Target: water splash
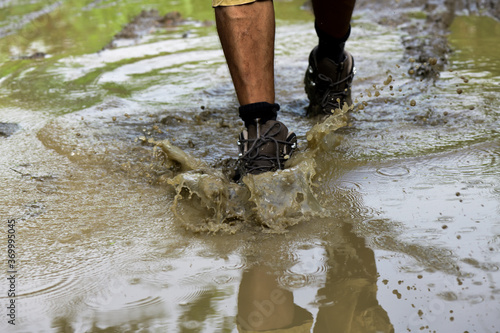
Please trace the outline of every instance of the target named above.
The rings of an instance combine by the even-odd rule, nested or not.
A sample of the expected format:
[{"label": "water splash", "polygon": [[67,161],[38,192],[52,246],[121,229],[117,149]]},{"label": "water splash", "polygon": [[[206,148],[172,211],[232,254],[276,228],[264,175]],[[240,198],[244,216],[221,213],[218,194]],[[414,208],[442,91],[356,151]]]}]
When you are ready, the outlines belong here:
[{"label": "water splash", "polygon": [[328,136],[347,124],[346,113],[353,108],[346,106],[342,109],[336,109],[335,113],[314,126],[306,135],[308,145],[305,151],[296,153],[287,163],[287,169],[255,175],[246,175],[240,184],[232,182],[223,172],[192,156],[175,146],[168,139],[156,143],[164,154],[166,168],[178,170],[173,178],[168,179],[167,183],[173,187],[175,195],[171,210],[187,229],[199,232],[214,232],[222,231],[234,233],[249,221],[263,227],[266,232],[285,232],[287,228],[312,217],[324,217],[329,215],[328,211],[319,200],[313,180],[316,174],[316,160],[322,153],[330,150]]}]

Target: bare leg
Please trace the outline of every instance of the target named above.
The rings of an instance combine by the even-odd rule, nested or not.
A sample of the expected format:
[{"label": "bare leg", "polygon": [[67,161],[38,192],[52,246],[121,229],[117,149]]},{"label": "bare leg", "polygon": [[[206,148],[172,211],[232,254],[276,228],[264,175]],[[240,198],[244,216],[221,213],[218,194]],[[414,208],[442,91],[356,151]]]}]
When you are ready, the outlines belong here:
[{"label": "bare leg", "polygon": [[225,7],[215,7],[215,14],[218,33],[235,88],[240,105],[261,102],[275,103],[274,79],[274,52],[275,22],[273,1],[259,1],[250,4]]}]

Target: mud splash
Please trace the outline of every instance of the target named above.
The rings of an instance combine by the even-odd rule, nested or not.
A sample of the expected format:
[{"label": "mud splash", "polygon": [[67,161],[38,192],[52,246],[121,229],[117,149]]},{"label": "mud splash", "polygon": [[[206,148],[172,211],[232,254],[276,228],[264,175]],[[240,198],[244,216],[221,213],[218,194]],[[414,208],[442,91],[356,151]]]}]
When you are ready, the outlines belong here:
[{"label": "mud splash", "polygon": [[163,153],[164,163],[168,169],[177,171],[175,176],[165,181],[174,188],[175,196],[171,209],[174,214],[185,227],[193,231],[215,233],[219,231],[234,233],[245,225],[252,223],[262,226],[264,231],[282,233],[289,227],[310,219],[330,216],[325,201],[318,198],[317,184],[313,181],[316,174],[316,159],[321,158],[322,153],[332,148],[326,139],[338,129],[347,125],[346,113],[353,108],[345,106],[342,110],[336,109],[335,113],[313,127],[307,134],[308,147],[302,152],[298,152],[287,162],[286,169],[258,175],[246,175],[240,184],[232,182],[220,168],[215,168],[183,151],[166,140],[156,143]]},{"label": "mud splash", "polygon": [[[248,179],[241,186],[230,182],[223,168],[228,156],[237,156],[235,141],[242,125],[238,120],[234,92],[215,30],[198,25],[214,13],[202,0],[164,2],[60,0],[57,9],[29,22],[29,15],[49,6],[48,1],[8,1],[17,6],[1,27],[15,28],[0,43],[0,152],[0,187],[7,191],[0,199],[0,216],[18,218],[22,257],[20,331],[68,332],[138,331],[165,332],[234,332],[257,308],[251,308],[258,291],[279,289],[293,297],[297,316],[306,313],[316,332],[346,331],[370,323],[358,331],[433,332],[499,332],[500,226],[498,222],[500,193],[499,93],[498,21],[483,17],[456,17],[448,35],[445,27],[436,28],[451,2],[464,15],[496,0],[422,1],[359,0],[348,49],[355,55],[358,70],[353,93],[364,108],[350,114],[347,127],[342,119],[309,132],[314,121],[303,117],[307,102],[302,81],[308,54],[316,42],[311,16],[299,8],[303,0],[277,1],[277,97],[283,109],[279,116],[305,144],[286,170]],[[175,10],[188,20],[177,27],[163,28],[107,50],[99,51],[143,9],[165,13]],[[445,35],[454,51],[439,56]],[[419,73],[425,61],[440,78]],[[47,55],[38,59],[23,59],[39,51]],[[166,146],[155,148],[165,159],[154,158],[155,142]],[[312,219],[297,218],[289,207]]]}]

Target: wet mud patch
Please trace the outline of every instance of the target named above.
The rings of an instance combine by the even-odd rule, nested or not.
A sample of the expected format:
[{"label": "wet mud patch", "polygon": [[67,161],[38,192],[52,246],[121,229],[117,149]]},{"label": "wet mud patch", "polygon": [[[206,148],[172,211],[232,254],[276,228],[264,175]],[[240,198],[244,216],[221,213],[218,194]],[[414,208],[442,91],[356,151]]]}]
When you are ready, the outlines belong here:
[{"label": "wet mud patch", "polygon": [[[235,232],[250,222],[253,227],[262,227],[271,232],[284,232],[286,228],[297,223],[306,217],[323,213],[312,189],[312,180],[315,164],[303,157],[300,165],[292,166],[287,170],[268,175],[246,177],[243,185],[234,183],[231,174],[236,159],[227,157],[236,155],[234,139],[242,128],[229,124],[228,118],[234,120],[231,124],[237,124],[236,115],[230,116],[220,111],[203,110],[178,112],[153,110],[149,113],[134,111],[135,104],[121,100],[113,100],[98,107],[72,114],[59,117],[47,123],[37,134],[38,139],[45,145],[77,164],[99,168],[110,174],[120,174],[130,179],[172,189],[173,203],[170,209],[183,227],[198,232]],[[165,202],[165,212],[170,210]],[[218,132],[217,136],[212,135],[214,130]]]},{"label": "wet mud patch", "polygon": [[165,212],[171,211],[182,227],[192,231],[207,233],[235,233],[241,229],[253,229],[276,233],[286,232],[290,227],[312,218],[327,217],[333,214],[330,195],[317,186],[318,170],[325,170],[324,154],[329,155],[337,144],[335,131],[347,124],[346,108],[336,110],[336,114],[317,124],[304,135],[308,143],[290,159],[285,170],[257,175],[246,175],[240,184],[233,181],[236,151],[235,139],[241,130],[240,123],[232,110],[212,110],[205,107],[200,110],[178,112],[153,108],[148,112],[143,106],[121,99],[112,99],[101,105],[87,110],[59,117],[49,122],[38,132],[37,137],[42,143],[75,163],[101,169],[110,174],[119,174],[130,179],[155,186],[165,187],[171,193],[172,203],[165,203]]},{"label": "wet mud patch", "polygon": [[[151,36],[161,30],[169,29],[188,24],[198,26],[208,27],[216,24],[212,21],[206,20],[202,22],[190,20],[183,17],[180,12],[176,11],[169,12],[164,15],[161,15],[158,10],[152,9],[150,10],[143,10],[126,25],[113,38],[103,49],[111,49],[125,45],[129,45],[145,36]],[[190,34],[189,30],[183,33],[182,37],[187,38]]]},{"label": "wet mud patch", "polygon": [[[270,231],[281,232],[307,218],[308,214],[321,216],[332,213],[320,199],[329,197],[331,189],[317,191],[316,179],[337,177],[329,172],[331,157],[350,158],[358,161],[410,156],[463,146],[466,139],[472,142],[489,139],[497,126],[497,119],[486,119],[484,110],[449,106],[450,97],[457,97],[456,76],[443,83],[420,82],[409,75],[405,66],[410,66],[419,61],[398,60],[405,51],[400,42],[405,33],[391,31],[385,26],[376,26],[374,32],[361,24],[353,27],[354,35],[349,45],[360,67],[360,72],[356,79],[355,92],[358,109],[350,118],[351,128],[324,128],[311,135],[301,128],[300,138],[308,141],[309,147],[290,162],[289,169],[269,176],[251,177],[242,185],[231,183],[227,170],[234,164],[236,153],[235,139],[241,129],[235,110],[222,109],[212,105],[223,102],[231,105],[230,87],[225,82],[209,82],[207,75],[217,72],[219,81],[230,78],[225,74],[219,75],[218,63],[210,72],[202,63],[184,65],[175,83],[162,79],[145,92],[130,93],[87,110],[59,118],[40,131],[39,138],[48,146],[80,163],[100,164],[111,172],[120,172],[132,178],[173,188],[174,202],[171,209],[183,225],[192,230],[207,232],[235,232],[244,226],[246,221]],[[290,26],[277,31],[282,41],[277,48],[279,56],[288,61],[278,79],[301,75],[306,65],[297,60],[299,56],[289,55],[290,49],[308,49],[313,31],[307,31],[304,26]],[[138,63],[125,69],[119,66],[111,73],[105,73],[98,79],[107,84],[111,94],[122,82],[129,82],[137,79],[148,80],[153,73],[143,70],[152,64],[162,70],[164,61],[161,56],[151,61]],[[303,110],[303,87],[298,88],[287,83],[280,88],[280,98],[289,101],[286,106],[291,110],[280,113],[280,120],[307,128],[311,122],[297,120]],[[483,122],[461,123],[465,111],[467,116],[484,118]],[[187,53],[171,54],[166,60],[185,61]],[[194,101],[179,103],[188,95],[181,95],[186,91],[195,92]],[[195,44],[177,45],[179,52],[205,41],[202,37]],[[206,71],[195,80],[185,75],[202,69]],[[428,57],[427,62],[438,70],[439,63]],[[408,10],[408,17],[423,20],[412,10]],[[366,53],[368,40],[377,47]],[[163,161],[154,154],[161,151],[167,155]],[[191,81],[204,82],[194,88],[188,85]],[[170,67],[165,73],[171,81],[172,73]],[[197,104],[196,109],[191,106],[183,110],[186,104]],[[160,110],[162,104],[182,106],[167,106],[165,110]],[[157,105],[150,101],[160,98]]]},{"label": "wet mud patch", "polygon": [[[384,0],[376,2],[361,0],[356,3],[355,15],[361,14],[370,17],[379,24],[396,28],[406,33],[402,38],[402,43],[404,47],[404,60],[412,59],[407,73],[412,77],[436,80],[449,62],[449,56],[453,51],[448,42],[449,28],[457,15],[488,15],[500,20],[500,10],[494,0],[483,0],[479,1],[469,0],[446,0],[429,2],[421,0],[413,1],[399,1],[395,4],[391,1]],[[380,6],[391,6],[391,11],[380,10]]]},{"label": "wet mud patch", "polygon": [[[353,126],[326,130],[308,148],[304,146],[289,169],[238,186],[242,193],[232,193],[233,185],[217,163],[237,154],[235,142],[239,131],[230,77],[218,70],[224,65],[222,53],[210,53],[217,38],[182,38],[149,44],[147,48],[119,48],[61,63],[51,72],[68,73],[72,80],[95,66],[111,64],[93,77],[107,77],[109,97],[92,109],[77,104],[62,112],[61,102],[54,101],[50,121],[36,137],[15,111],[5,110],[4,122],[19,123],[23,130],[2,139],[3,188],[10,189],[0,208],[26,223],[21,231],[24,272],[20,276],[26,284],[20,298],[31,316],[22,324],[25,331],[125,330],[173,331],[196,329],[203,331],[236,330],[238,290],[253,291],[245,281],[250,271],[266,266],[282,287],[294,293],[296,304],[315,315],[317,332],[330,332],[319,320],[336,308],[378,309],[378,318],[363,310],[356,319],[381,318],[397,332],[415,331],[457,332],[498,332],[499,254],[498,202],[500,197],[497,99],[499,74],[491,69],[497,54],[474,50],[467,54],[456,52],[449,57],[452,71],[441,71],[440,81],[411,79],[407,69],[418,62],[400,60],[404,55],[401,30],[373,24],[369,27],[355,26],[347,48],[354,53],[359,72],[353,89],[363,107],[348,120]],[[285,24],[278,28],[278,97],[283,107],[279,119],[297,128],[304,143],[312,122],[300,118],[305,103],[302,82],[308,53],[316,39],[311,21],[303,25]],[[154,158],[155,144],[167,140],[191,161],[170,163]],[[480,35],[470,34],[474,30],[485,31],[496,48],[494,31],[469,22],[465,31],[454,36],[486,45]],[[54,97],[44,75],[33,71],[21,74],[30,87],[36,77],[43,83],[43,95],[26,88],[25,95]],[[117,61],[133,56],[156,58],[151,62],[138,62],[135,72]],[[119,90],[138,78],[149,91]],[[29,120],[43,127],[39,111],[29,111]],[[74,92],[82,97],[91,91],[76,82]],[[392,15],[392,7],[371,1],[381,11]],[[199,51],[201,62],[186,62],[194,53],[185,49]],[[314,176],[293,170],[297,165],[315,172]],[[150,69],[151,63],[166,74],[158,78]],[[29,110],[40,110],[41,100],[37,100]],[[328,217],[316,218],[313,212],[322,210]],[[118,3],[94,1],[96,7]],[[56,118],[59,114],[73,110],[77,113]],[[271,219],[281,214],[289,214],[277,222]],[[307,152],[319,148],[314,159]],[[4,80],[1,89],[13,88]],[[414,19],[425,20],[414,10]],[[461,54],[460,65],[452,57]],[[310,200],[304,186],[315,196]],[[207,53],[213,66],[206,66]],[[276,195],[275,190],[280,188],[283,198]],[[109,41],[108,35],[96,50]],[[177,53],[164,59],[165,52]],[[190,82],[204,82],[193,88]],[[292,208],[304,216],[292,215]],[[258,278],[257,287],[266,283]]]},{"label": "wet mud patch", "polygon": [[[234,141],[240,130],[235,115],[225,114],[225,111],[197,110],[185,111],[177,111],[173,108],[164,109],[152,108],[145,110],[143,104],[119,98],[111,98],[96,107],[59,117],[49,122],[38,132],[37,136],[45,146],[54,150],[73,161],[82,164],[100,166],[112,172],[118,172],[133,178],[142,179],[152,184],[163,183],[163,179],[174,175],[175,167],[164,167],[155,154],[155,143],[164,140],[169,140],[181,149],[199,158],[203,158],[208,165],[223,165],[228,156],[236,156]],[[214,130],[218,131],[218,136],[213,135]]]},{"label": "wet mud patch", "polygon": [[160,13],[156,10],[152,9],[153,10],[142,10],[140,14],[133,18],[130,23],[124,26],[122,30],[114,36],[112,41],[102,49],[110,49],[114,48],[131,40],[132,41],[136,40],[146,35],[154,33],[154,31],[161,28],[178,26],[182,24],[186,21],[178,11],[170,12],[161,17]]}]

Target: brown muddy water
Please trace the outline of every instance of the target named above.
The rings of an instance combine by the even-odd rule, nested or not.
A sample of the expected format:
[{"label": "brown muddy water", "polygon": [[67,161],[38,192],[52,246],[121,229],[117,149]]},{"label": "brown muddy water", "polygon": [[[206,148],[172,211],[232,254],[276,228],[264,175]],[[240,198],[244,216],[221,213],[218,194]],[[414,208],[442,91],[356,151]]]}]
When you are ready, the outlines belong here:
[{"label": "brown muddy water", "polygon": [[[319,125],[304,116],[307,103],[302,81],[308,54],[316,42],[311,16],[302,1],[275,1],[278,19],[276,58],[277,101],[283,106],[280,118],[299,135],[301,151],[291,160],[288,170],[246,178],[244,186],[228,182],[226,172],[237,153],[235,142],[241,127],[236,115],[237,104],[214,26],[212,9],[202,1],[108,1],[104,0],[28,1],[0,1],[0,214],[2,221],[0,304],[0,332],[500,332],[500,117],[498,98],[500,91],[500,23],[492,17],[467,15],[473,12],[487,14],[486,1],[456,6],[454,20],[449,2],[360,2],[353,18],[353,32],[347,48],[354,54],[357,70],[353,91],[357,106],[354,112],[341,111]],[[15,242],[9,253],[8,235],[15,234]],[[166,13],[176,10],[182,13],[161,19]]]}]

